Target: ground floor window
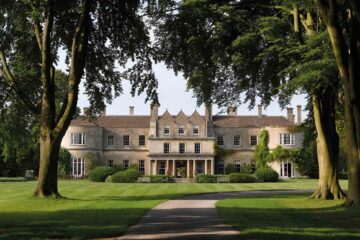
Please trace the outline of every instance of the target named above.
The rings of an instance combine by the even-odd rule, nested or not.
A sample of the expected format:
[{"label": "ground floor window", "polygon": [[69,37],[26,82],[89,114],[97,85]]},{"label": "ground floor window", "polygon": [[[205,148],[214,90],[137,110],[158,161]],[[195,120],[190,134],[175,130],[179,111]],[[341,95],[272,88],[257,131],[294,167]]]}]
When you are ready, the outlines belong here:
[{"label": "ground floor window", "polygon": [[112,167],[114,165],[114,161],[112,160],[108,160],[108,166]]},{"label": "ground floor window", "polygon": [[222,160],[217,160],[216,163],[216,174],[224,174],[224,161]]},{"label": "ground floor window", "polygon": [[202,162],[196,162],[196,172],[197,174],[201,174],[204,173],[204,163]]},{"label": "ground floor window", "polygon": [[241,168],[241,164],[240,160],[235,160],[235,169],[237,173],[239,173]]},{"label": "ground floor window", "polygon": [[294,173],[293,175],[293,165],[292,163],[287,161],[284,161],[280,163],[280,177],[293,177]]},{"label": "ground floor window", "polygon": [[162,161],[160,161],[159,164],[158,174],[161,175],[165,175],[166,167],[166,162]]},{"label": "ground floor window", "polygon": [[123,167],[124,169],[128,169],[129,167],[129,160],[123,160]]},{"label": "ground floor window", "polygon": [[76,178],[80,178],[84,176],[85,174],[85,159],[83,158],[72,158],[71,161],[71,175]]},{"label": "ground floor window", "polygon": [[140,175],[144,175],[145,173],[145,160],[139,160],[139,173]]}]

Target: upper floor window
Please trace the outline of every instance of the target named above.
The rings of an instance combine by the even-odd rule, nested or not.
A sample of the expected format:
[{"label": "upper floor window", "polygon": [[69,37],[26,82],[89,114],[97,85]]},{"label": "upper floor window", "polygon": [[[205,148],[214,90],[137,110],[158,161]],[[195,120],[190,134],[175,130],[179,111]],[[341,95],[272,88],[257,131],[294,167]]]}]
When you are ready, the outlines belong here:
[{"label": "upper floor window", "polygon": [[257,136],[255,135],[251,136],[250,137],[250,145],[252,146],[256,146],[257,144]]},{"label": "upper floor window", "polygon": [[193,135],[199,135],[199,125],[193,125]]},{"label": "upper floor window", "polygon": [[113,165],[114,167],[114,161],[112,160],[108,160],[108,166],[112,167]]},{"label": "upper floor window", "polygon": [[85,145],[85,134],[81,133],[72,133],[71,136],[71,144],[74,145]]},{"label": "upper floor window", "polygon": [[145,135],[139,135],[139,146],[145,146]]},{"label": "upper floor window", "polygon": [[112,135],[108,135],[107,138],[107,146],[114,146],[114,136]]},{"label": "upper floor window", "polygon": [[235,160],[235,165],[234,163],[236,172],[240,172],[241,166],[241,161],[239,160]]},{"label": "upper floor window", "polygon": [[185,129],[184,125],[179,125],[178,127],[178,131],[179,135],[184,135],[185,133]]},{"label": "upper floor window", "polygon": [[185,153],[185,143],[179,143],[179,153]]},{"label": "upper floor window", "polygon": [[123,164],[122,164],[124,168],[124,169],[128,169],[129,167],[129,160],[123,160]]},{"label": "upper floor window", "polygon": [[195,143],[194,146],[195,153],[201,153],[201,144],[199,143]]},{"label": "upper floor window", "polygon": [[163,148],[163,152],[166,154],[170,153],[170,144],[168,143],[164,143]]},{"label": "upper floor window", "polygon": [[145,173],[145,160],[139,160],[139,166],[138,164],[139,168],[138,170],[140,175],[144,175]]},{"label": "upper floor window", "polygon": [[169,135],[170,133],[170,125],[165,125],[164,128],[164,135]]},{"label": "upper floor window", "polygon": [[219,146],[223,146],[224,144],[224,139],[223,135],[218,135],[217,138],[217,143]]},{"label": "upper floor window", "polygon": [[241,146],[241,139],[239,135],[235,135],[234,138],[234,146]]},{"label": "upper floor window", "polygon": [[129,135],[123,135],[123,145],[125,146],[129,146],[130,144],[130,139]]},{"label": "upper floor window", "polygon": [[280,135],[280,145],[295,145],[295,134],[285,133],[281,134]]}]

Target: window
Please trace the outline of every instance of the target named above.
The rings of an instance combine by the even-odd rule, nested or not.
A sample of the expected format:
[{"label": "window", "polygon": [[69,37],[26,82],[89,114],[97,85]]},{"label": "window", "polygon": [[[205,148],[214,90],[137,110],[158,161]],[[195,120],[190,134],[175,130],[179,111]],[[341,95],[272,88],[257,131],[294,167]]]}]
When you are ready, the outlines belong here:
[{"label": "window", "polygon": [[193,135],[199,135],[199,125],[193,125]]},{"label": "window", "polygon": [[250,137],[250,145],[252,146],[256,146],[257,144],[257,136],[254,135]]},{"label": "window", "polygon": [[85,134],[81,133],[72,133],[71,136],[71,144],[74,145],[85,145]]},{"label": "window", "polygon": [[160,161],[159,164],[158,174],[161,175],[165,175],[166,167],[166,162],[162,161]]},{"label": "window", "polygon": [[179,153],[185,153],[186,149],[185,151],[186,148],[185,143],[179,143]]},{"label": "window", "polygon": [[108,160],[108,166],[109,166],[111,167],[115,165],[113,163],[115,162],[112,160]]},{"label": "window", "polygon": [[123,145],[125,146],[129,146],[130,144],[130,140],[129,135],[124,135],[123,138]]},{"label": "window", "polygon": [[165,125],[164,128],[164,135],[166,135],[166,136],[170,134],[170,125]]},{"label": "window", "polygon": [[201,174],[204,173],[204,163],[202,162],[196,162],[196,172],[197,174]]},{"label": "window", "polygon": [[235,135],[234,138],[234,146],[238,147],[241,146],[241,139],[239,135]]},{"label": "window", "polygon": [[163,151],[165,154],[169,154],[170,152],[170,144],[168,143],[164,143],[163,147]]},{"label": "window", "polygon": [[201,154],[201,144],[199,143],[195,143],[194,145],[195,153],[199,154],[200,152]]},{"label": "window", "polygon": [[240,160],[235,160],[235,169],[237,173],[239,173],[241,168],[240,164]]},{"label": "window", "polygon": [[224,174],[224,161],[222,160],[218,160],[216,163],[216,174]]},{"label": "window", "polygon": [[114,136],[112,135],[108,135],[107,138],[107,146],[114,146]]},{"label": "window", "polygon": [[179,135],[184,135],[185,134],[185,130],[184,125],[179,125],[178,130]]},{"label": "window", "polygon": [[85,159],[83,158],[72,158],[71,163],[71,175],[76,178],[80,178],[84,176],[85,174]]},{"label": "window", "polygon": [[281,134],[280,135],[280,145],[295,145],[295,134],[285,133]]},{"label": "window", "polygon": [[123,160],[123,164],[122,164],[124,168],[124,169],[128,169],[129,167],[129,160]]},{"label": "window", "polygon": [[139,135],[139,146],[145,146],[145,135]]},{"label": "window", "polygon": [[139,170],[138,168],[139,172],[140,175],[144,175],[145,173],[145,160],[139,160]]},{"label": "window", "polygon": [[218,135],[217,138],[217,143],[219,146],[223,146],[224,144],[224,139],[223,135]]}]

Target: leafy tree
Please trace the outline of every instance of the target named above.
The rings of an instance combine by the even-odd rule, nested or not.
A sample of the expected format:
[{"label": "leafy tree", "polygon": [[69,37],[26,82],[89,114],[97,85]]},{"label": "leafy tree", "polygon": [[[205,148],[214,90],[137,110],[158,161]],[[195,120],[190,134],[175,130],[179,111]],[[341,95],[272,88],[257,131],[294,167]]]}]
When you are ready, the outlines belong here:
[{"label": "leafy tree", "polygon": [[[110,103],[114,96],[118,96],[122,92],[121,81],[127,79],[133,84],[132,93],[147,91],[148,99],[157,99],[156,92],[157,82],[152,70],[151,53],[149,45],[149,35],[142,16],[145,10],[145,1],[126,1],[54,0],[14,1],[6,0],[0,2],[0,86],[6,95],[17,96],[39,121],[40,135],[40,167],[38,180],[34,195],[39,196],[60,196],[57,185],[58,159],[61,141],[76,111],[80,81],[84,80],[85,91],[88,96],[91,106],[88,113],[96,115],[105,108],[105,100]],[[60,48],[65,52],[67,68],[66,77],[66,86],[60,108],[56,107],[57,72],[56,67],[59,58],[58,53]],[[128,68],[124,72],[119,72],[116,67]],[[149,1],[148,5],[155,6],[155,1]]]},{"label": "leafy tree", "polygon": [[269,143],[269,132],[265,129],[263,129],[260,134],[259,141],[255,149],[254,154],[254,158],[256,162],[256,167],[259,168],[267,166],[266,162],[267,163],[269,156],[270,153],[268,145]]}]

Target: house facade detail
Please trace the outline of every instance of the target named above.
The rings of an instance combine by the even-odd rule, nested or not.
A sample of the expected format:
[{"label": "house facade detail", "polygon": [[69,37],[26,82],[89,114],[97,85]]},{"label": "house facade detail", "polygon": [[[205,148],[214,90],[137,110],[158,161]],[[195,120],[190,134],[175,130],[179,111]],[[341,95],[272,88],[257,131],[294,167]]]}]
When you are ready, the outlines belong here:
[{"label": "house facade detail", "polygon": [[[123,165],[125,168],[134,164],[138,165],[140,173],[146,175],[167,175],[182,178],[190,178],[200,173],[209,174],[223,174],[226,164],[234,164],[240,172],[242,164],[253,164],[253,152],[257,144],[260,133],[263,128],[268,129],[270,140],[268,148],[272,149],[279,145],[286,147],[302,147],[303,133],[293,131],[294,123],[294,116],[290,107],[286,118],[281,116],[266,116],[262,114],[262,107],[258,106],[258,116],[238,116],[235,107],[229,107],[227,115],[212,115],[211,106],[206,107],[205,115],[201,115],[196,111],[189,117],[181,111],[176,115],[172,115],[167,111],[159,117],[159,103],[151,103],[149,116],[142,116],[134,115],[134,108],[130,107],[129,115],[123,116],[109,116],[103,115],[92,123],[83,117],[73,120],[62,142],[62,147],[68,149],[71,154],[71,175],[75,177],[81,177],[87,174],[90,165]],[[295,165],[291,163],[275,162],[270,165],[283,177],[291,177],[299,175],[296,170]],[[235,150],[233,154],[223,159],[217,158],[214,148],[215,143],[222,148]],[[297,119],[301,122],[301,109],[299,105]]]}]

